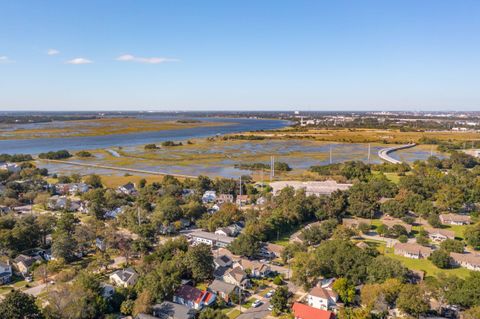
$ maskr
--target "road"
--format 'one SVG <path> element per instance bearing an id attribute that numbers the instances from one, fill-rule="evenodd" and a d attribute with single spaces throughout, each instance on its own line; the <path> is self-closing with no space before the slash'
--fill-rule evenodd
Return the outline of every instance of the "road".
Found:
<path id="1" fill-rule="evenodd" d="M 401 164 L 402 162 L 391 157 L 388 154 L 398 150 L 409 148 L 416 146 L 416 144 L 414 143 L 410 143 L 412 144 L 409 144 L 398 146 L 381 149 L 378 153 L 378 156 L 383 160 L 389 162 L 393 164 Z"/>
<path id="2" fill-rule="evenodd" d="M 62 160 L 56 160 L 38 159 L 40 160 L 49 162 L 62 164 L 69 165 L 86 167 L 106 169 L 109 170 L 123 171 L 128 172 L 147 174 L 154 175 L 159 175 L 161 176 L 170 175 L 174 177 L 195 179 L 199 177 L 197 176 L 185 175 L 181 174 L 169 173 L 157 171 L 153 171 L 137 169 L 121 167 L 109 166 L 97 164 L 91 164 L 75 162 Z"/>
<path id="3" fill-rule="evenodd" d="M 256 308 L 251 308 L 247 310 L 237 317 L 237 319 L 257 319 L 264 318 L 270 314 L 271 312 L 268 308 L 270 305 L 270 301 L 269 303 L 268 299 L 262 298 L 263 304 Z"/>

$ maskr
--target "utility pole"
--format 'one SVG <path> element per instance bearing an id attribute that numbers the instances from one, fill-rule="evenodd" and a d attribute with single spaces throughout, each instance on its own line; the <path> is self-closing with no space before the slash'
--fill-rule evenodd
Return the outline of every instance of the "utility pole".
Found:
<path id="1" fill-rule="evenodd" d="M 329 154 L 329 163 L 332 164 L 332 146 L 330 143 Z"/>
<path id="2" fill-rule="evenodd" d="M 137 207 L 137 212 L 138 224 L 140 227 L 141 222 L 140 213 L 140 207 Z"/>
<path id="3" fill-rule="evenodd" d="M 369 142 L 368 147 L 368 156 L 367 163 L 370 164 L 370 159 L 371 149 L 371 145 Z"/>

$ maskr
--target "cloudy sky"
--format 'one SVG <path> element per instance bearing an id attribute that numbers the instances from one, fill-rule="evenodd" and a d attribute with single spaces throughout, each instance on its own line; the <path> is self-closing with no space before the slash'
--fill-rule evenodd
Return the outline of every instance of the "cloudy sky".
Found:
<path id="1" fill-rule="evenodd" d="M 480 1 L 472 0 L 445 1 L 431 0 L 398 1 L 244 0 L 240 1 L 210 0 L 149 1 L 145 0 L 21 1 L 0 0 L 0 110 L 328 110 L 480 110 Z"/>

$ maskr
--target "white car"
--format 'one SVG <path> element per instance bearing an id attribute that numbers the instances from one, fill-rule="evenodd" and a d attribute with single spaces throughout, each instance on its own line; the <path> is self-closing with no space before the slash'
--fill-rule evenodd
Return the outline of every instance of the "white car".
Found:
<path id="1" fill-rule="evenodd" d="M 269 311 L 272 311 L 273 310 L 273 306 L 271 304 L 268 308 Z"/>
<path id="2" fill-rule="evenodd" d="M 273 295 L 275 291 L 276 290 L 271 289 L 273 290 L 271 290 L 264 296 L 267 298 L 271 298 Z"/>
<path id="3" fill-rule="evenodd" d="M 258 300 L 254 300 L 256 301 L 252 304 L 252 307 L 256 308 L 260 306 L 262 303 L 262 301 L 261 301 L 257 299 Z"/>

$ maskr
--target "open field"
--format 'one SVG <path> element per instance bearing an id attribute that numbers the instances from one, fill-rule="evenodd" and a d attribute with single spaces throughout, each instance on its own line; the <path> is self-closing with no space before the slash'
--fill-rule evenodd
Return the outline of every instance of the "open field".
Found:
<path id="1" fill-rule="evenodd" d="M 414 270 L 419 270 L 424 271 L 426 276 L 436 276 L 442 273 L 448 275 L 455 275 L 462 278 L 466 278 L 472 272 L 465 268 L 441 269 L 432 264 L 431 260 L 423 259 L 413 259 L 400 256 L 393 254 L 390 249 L 387 248 L 387 252 L 386 256 L 402 262 L 407 268 Z"/>
<path id="2" fill-rule="evenodd" d="M 182 129 L 201 127 L 211 127 L 227 125 L 232 123 L 212 122 L 194 122 L 186 123 L 170 120 L 156 120 L 133 118 L 108 118 L 88 120 L 82 120 L 63 122 L 53 122 L 19 126 L 0 126 L 0 139 L 24 139 L 47 138 L 70 137 L 102 136 L 104 135 L 123 134 Z"/>
<path id="3" fill-rule="evenodd" d="M 433 131 L 419 132 L 401 132 L 400 130 L 360 129 L 314 129 L 300 130 L 289 128 L 272 132 L 259 132 L 244 134 L 251 135 L 261 136 L 272 139 L 292 139 L 299 138 L 316 140 L 321 141 L 326 141 L 352 143 L 389 143 L 404 144 L 412 142 L 418 143 L 422 137 L 433 138 L 446 141 L 450 140 L 465 141 L 480 140 L 480 133 L 474 132 Z"/>

